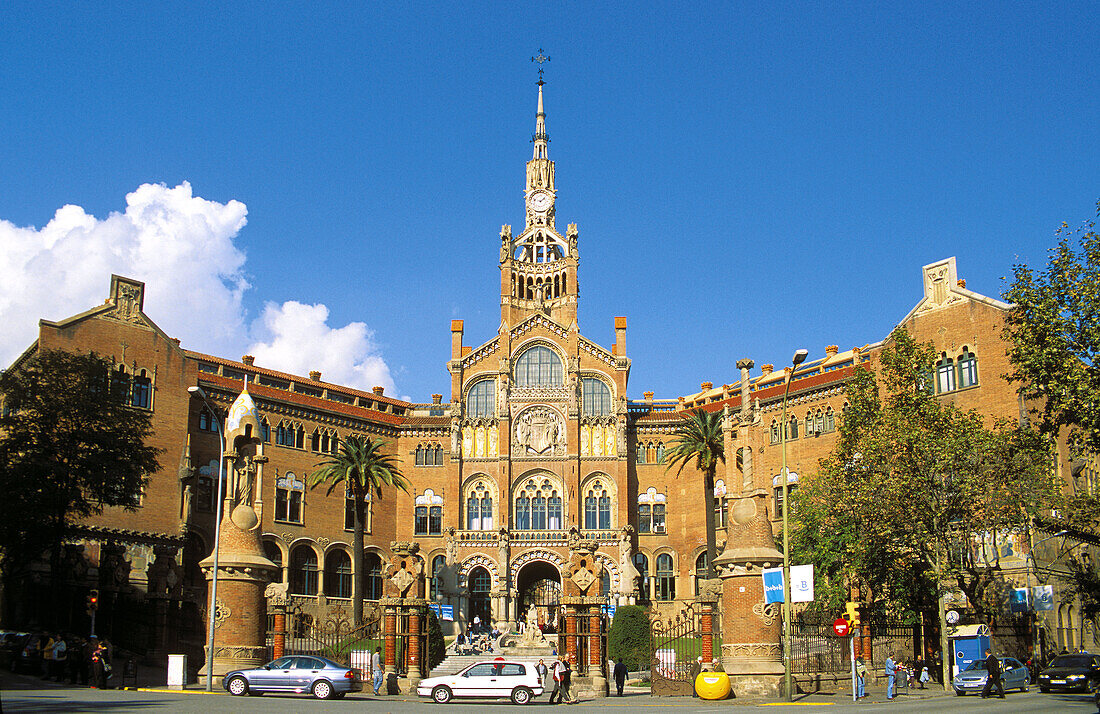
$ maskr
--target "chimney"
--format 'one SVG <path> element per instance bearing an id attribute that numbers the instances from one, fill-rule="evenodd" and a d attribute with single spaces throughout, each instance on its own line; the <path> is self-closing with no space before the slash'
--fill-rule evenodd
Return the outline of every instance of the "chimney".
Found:
<path id="1" fill-rule="evenodd" d="M 381 396 L 384 394 L 384 387 L 380 386 L 375 386 L 372 389 L 374 395 Z"/>
<path id="2" fill-rule="evenodd" d="M 614 354 L 618 356 L 625 356 L 626 352 L 626 338 L 627 320 L 625 316 L 614 317 L 615 337 L 615 347 Z"/>
<path id="3" fill-rule="evenodd" d="M 964 279 L 958 279 L 957 282 L 957 286 L 960 288 L 966 288 L 966 280 Z"/>
<path id="4" fill-rule="evenodd" d="M 313 381 L 320 381 L 322 372 L 315 370 L 309 371 L 309 378 Z"/>
<path id="5" fill-rule="evenodd" d="M 253 355 L 244 355 L 241 359 L 242 363 L 248 366 L 254 366 L 254 359 L 255 359 Z"/>
<path id="6" fill-rule="evenodd" d="M 435 404 L 441 404 L 442 396 L 442 394 L 433 394 L 432 397 L 432 403 Z"/>
<path id="7" fill-rule="evenodd" d="M 643 392 L 643 397 L 644 401 L 648 403 L 652 403 L 654 394 L 652 391 Z"/>
<path id="8" fill-rule="evenodd" d="M 452 359 L 460 359 L 462 356 L 463 320 L 451 320 L 452 344 Z"/>
<path id="9" fill-rule="evenodd" d="M 713 382 L 703 382 L 700 386 L 701 391 L 704 392 L 711 390 L 713 387 Z"/>
<path id="10" fill-rule="evenodd" d="M 825 347 L 825 352 L 827 357 L 832 357 L 837 355 L 839 350 L 838 345 L 829 345 Z"/>
<path id="11" fill-rule="evenodd" d="M 767 376 L 771 374 L 774 370 L 774 364 L 765 364 L 761 366 L 762 376 Z"/>

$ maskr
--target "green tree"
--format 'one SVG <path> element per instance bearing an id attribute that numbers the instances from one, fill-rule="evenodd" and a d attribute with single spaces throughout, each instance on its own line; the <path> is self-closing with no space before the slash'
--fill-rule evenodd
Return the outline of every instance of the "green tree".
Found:
<path id="1" fill-rule="evenodd" d="M 363 625 L 363 600 L 364 580 L 363 576 L 364 534 L 368 497 L 382 498 L 384 488 L 399 488 L 407 493 L 408 484 L 394 457 L 383 452 L 385 442 L 368 437 L 350 436 L 341 443 L 337 453 L 318 463 L 318 468 L 308 476 L 310 488 L 328 482 L 326 496 L 341 486 L 353 501 L 353 578 L 352 583 L 353 621 L 355 628 Z"/>
<path id="2" fill-rule="evenodd" d="M 630 670 L 635 671 L 648 668 L 652 657 L 652 648 L 649 619 L 644 608 L 636 605 L 620 606 L 616 611 L 608 637 L 608 656 L 616 662 L 621 658 Z"/>
<path id="3" fill-rule="evenodd" d="M 152 432 L 150 411 L 131 406 L 128 380 L 110 375 L 113 363 L 93 353 L 79 354 L 56 350 L 42 350 L 22 364 L 0 375 L 0 400 L 4 401 L 0 421 L 0 498 L 0 564 L 6 584 L 49 550 L 52 577 L 58 577 L 62 544 L 76 522 L 114 506 L 134 511 L 151 474 L 158 470 L 158 449 L 145 444 Z"/>
<path id="4" fill-rule="evenodd" d="M 429 608 L 428 613 L 427 631 L 428 639 L 428 649 L 427 656 L 428 670 L 434 669 L 446 656 L 446 645 L 444 636 L 437 616 L 435 610 Z"/>
<path id="5" fill-rule="evenodd" d="M 857 370 L 847 387 L 849 405 L 839 426 L 839 440 L 832 454 L 820 462 L 818 471 L 803 482 L 795 498 L 795 556 L 815 564 L 826 585 L 825 596 L 836 601 L 853 581 L 901 615 L 927 609 L 946 588 L 963 590 L 981 615 L 996 615 L 1007 603 L 995 547 L 987 553 L 973 545 L 979 533 L 994 538 L 1027 529 L 1032 519 L 1059 500 L 1056 476 L 1050 466 L 1050 441 L 1036 431 L 999 420 L 988 428 L 979 413 L 961 410 L 940 399 L 927 388 L 934 355 L 930 346 L 917 344 L 903 327 L 895 330 L 881 353 L 879 378 L 868 368 Z"/>
<path id="6" fill-rule="evenodd" d="M 1066 222 L 1057 230 L 1058 244 L 1051 250 L 1046 269 L 1038 272 L 1023 264 L 1014 265 L 1014 281 L 1003 297 L 1015 304 L 1005 326 L 1005 338 L 1011 342 L 1010 353 L 1013 369 L 1008 378 L 1020 384 L 1019 393 L 1032 404 L 1039 415 L 1039 427 L 1046 433 L 1057 436 L 1066 428 L 1077 455 L 1100 453 L 1100 400 L 1095 399 L 1100 390 L 1100 372 L 1096 360 L 1100 353 L 1100 236 L 1095 229 L 1095 221 L 1089 221 L 1080 228 L 1071 230 Z"/>
<path id="7" fill-rule="evenodd" d="M 700 408 L 689 413 L 681 424 L 675 429 L 673 445 L 666 452 L 667 465 L 666 470 L 678 465 L 677 475 L 691 462 L 704 476 L 704 509 L 707 544 L 707 578 L 713 578 L 716 544 L 715 517 L 713 501 L 715 477 L 718 464 L 725 463 L 723 427 L 723 416 L 721 412 L 708 412 Z"/>

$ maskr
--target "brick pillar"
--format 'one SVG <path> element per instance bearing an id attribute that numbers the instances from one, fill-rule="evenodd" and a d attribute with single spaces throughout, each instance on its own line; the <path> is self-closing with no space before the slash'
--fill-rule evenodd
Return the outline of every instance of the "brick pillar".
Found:
<path id="1" fill-rule="evenodd" d="M 589 614 L 589 636 L 588 640 L 589 650 L 589 665 L 592 676 L 594 676 L 602 670 L 603 661 L 602 654 L 602 641 L 600 629 L 601 623 L 598 609 L 594 614 Z"/>
<path id="2" fill-rule="evenodd" d="M 408 678 L 411 680 L 415 679 L 419 680 L 421 671 L 420 632 L 421 617 L 418 609 L 411 609 L 409 613 L 408 664 Z"/>
<path id="3" fill-rule="evenodd" d="M 283 656 L 285 652 L 286 622 L 286 616 L 283 608 L 278 608 L 274 614 L 273 646 L 272 655 L 272 659 L 277 659 Z"/>
<path id="4" fill-rule="evenodd" d="M 575 662 L 578 654 L 577 641 L 577 614 L 575 606 L 567 606 L 565 627 L 566 633 L 566 655 L 573 657 Z"/>
<path id="5" fill-rule="evenodd" d="M 395 607 L 391 605 L 385 606 L 384 635 L 384 670 L 386 674 L 396 673 L 397 631 L 397 611 Z"/>
<path id="6" fill-rule="evenodd" d="M 701 627 L 702 640 L 701 644 L 702 650 L 702 659 L 705 668 L 710 669 L 714 660 L 713 639 L 713 603 L 705 601 L 701 603 L 701 619 L 700 623 Z"/>

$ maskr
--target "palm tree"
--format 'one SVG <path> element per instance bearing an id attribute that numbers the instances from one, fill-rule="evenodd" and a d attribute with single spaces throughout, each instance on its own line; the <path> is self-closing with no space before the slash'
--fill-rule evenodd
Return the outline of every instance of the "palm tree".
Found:
<path id="1" fill-rule="evenodd" d="M 667 470 L 678 464 L 678 475 L 689 462 L 694 462 L 695 466 L 704 475 L 704 510 L 706 521 L 707 549 L 707 579 L 713 578 L 716 543 L 715 518 L 713 500 L 715 478 L 718 462 L 725 463 L 723 426 L 723 416 L 721 412 L 707 412 L 700 408 L 689 413 L 675 431 L 673 446 L 666 452 Z"/>
<path id="2" fill-rule="evenodd" d="M 364 531 L 368 498 L 373 494 L 380 498 L 383 493 L 383 487 L 396 487 L 408 493 L 408 484 L 394 457 L 382 452 L 385 442 L 368 437 L 350 436 L 341 443 L 337 453 L 316 465 L 320 468 L 310 474 L 308 479 L 311 489 L 324 482 L 329 482 L 326 496 L 342 484 L 353 501 L 353 578 L 352 582 L 353 620 L 355 628 L 361 626 L 363 621 L 363 589 Z"/>

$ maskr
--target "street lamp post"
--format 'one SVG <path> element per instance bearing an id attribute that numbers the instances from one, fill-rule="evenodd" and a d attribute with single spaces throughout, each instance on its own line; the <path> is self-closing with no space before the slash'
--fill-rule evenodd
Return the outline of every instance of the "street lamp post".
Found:
<path id="1" fill-rule="evenodd" d="M 784 688 L 788 702 L 793 700 L 793 693 L 791 681 L 790 646 L 791 621 L 791 601 L 788 514 L 789 510 L 788 495 L 789 495 L 788 470 L 786 461 L 787 419 L 787 406 L 789 390 L 795 369 L 807 358 L 808 350 L 800 349 L 793 354 L 792 367 L 786 368 L 785 387 L 782 408 L 782 415 L 780 427 L 781 445 L 783 554 L 783 581 L 784 585 L 783 618 L 784 623 L 783 644 L 784 666 Z"/>
<path id="2" fill-rule="evenodd" d="M 206 691 L 213 692 L 215 625 L 216 604 L 218 577 L 218 562 L 220 539 L 220 528 L 224 482 L 224 474 L 225 442 L 223 428 L 214 409 L 210 404 L 204 391 L 201 387 L 193 386 L 188 388 L 188 392 L 202 400 L 205 407 L 210 413 L 211 418 L 217 429 L 220 447 L 215 517 L 215 537 L 213 551 L 213 571 L 208 612 L 208 620 L 207 653 L 206 662 L 207 674 Z"/>

